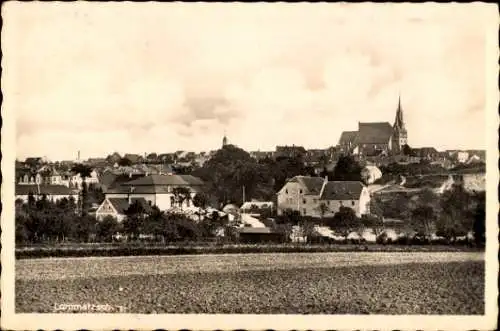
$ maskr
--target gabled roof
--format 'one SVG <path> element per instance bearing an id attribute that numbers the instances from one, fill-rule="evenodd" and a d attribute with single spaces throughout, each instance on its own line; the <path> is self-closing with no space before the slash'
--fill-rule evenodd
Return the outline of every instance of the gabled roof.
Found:
<path id="1" fill-rule="evenodd" d="M 78 194 L 78 190 L 71 189 L 63 185 L 51 185 L 43 184 L 39 185 L 40 191 L 39 194 L 38 185 L 34 184 L 25 185 L 17 184 L 15 188 L 15 195 L 28 195 L 30 192 L 34 195 L 42 194 L 51 195 L 74 195 Z"/>
<path id="2" fill-rule="evenodd" d="M 288 182 L 295 182 L 301 184 L 301 186 L 305 188 L 306 191 L 305 194 L 319 194 L 324 181 L 324 179 L 320 177 L 300 176 L 296 176 L 289 180 Z"/>
<path id="3" fill-rule="evenodd" d="M 384 144 L 388 143 L 393 133 L 393 129 L 389 122 L 379 122 L 365 123 L 359 122 L 358 128 L 359 128 L 358 132 L 357 141 L 358 144 Z"/>
<path id="4" fill-rule="evenodd" d="M 343 131 L 341 135 L 338 144 L 341 145 L 346 145 L 353 144 L 356 142 L 357 134 L 358 136 L 358 131 Z"/>
<path id="5" fill-rule="evenodd" d="M 322 195 L 320 198 L 322 200 L 358 200 L 364 187 L 362 183 L 358 181 L 329 181 L 326 185 Z"/>
<path id="6" fill-rule="evenodd" d="M 125 198 L 108 198 L 107 200 L 111 203 L 113 207 L 117 212 L 119 214 L 125 214 L 125 212 L 129 207 L 132 204 L 129 204 L 129 199 Z M 147 212 L 151 211 L 152 208 L 147 201 L 143 198 L 130 198 L 131 202 L 133 203 L 137 201 L 145 210 Z"/>

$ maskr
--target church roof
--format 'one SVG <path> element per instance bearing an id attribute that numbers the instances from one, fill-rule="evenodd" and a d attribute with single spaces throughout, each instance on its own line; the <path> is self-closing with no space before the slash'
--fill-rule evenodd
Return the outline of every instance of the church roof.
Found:
<path id="1" fill-rule="evenodd" d="M 343 145 L 354 144 L 356 140 L 358 133 L 358 131 L 343 131 L 341 135 L 339 141 L 339 145 Z"/>
<path id="2" fill-rule="evenodd" d="M 392 126 L 387 122 L 377 122 L 365 123 L 359 122 L 359 128 L 357 138 L 357 144 L 387 144 L 392 136 L 393 130 Z"/>

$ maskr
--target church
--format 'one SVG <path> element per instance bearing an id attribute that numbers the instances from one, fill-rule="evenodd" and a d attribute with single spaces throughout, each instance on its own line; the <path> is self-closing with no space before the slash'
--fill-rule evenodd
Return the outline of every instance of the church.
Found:
<path id="1" fill-rule="evenodd" d="M 343 131 L 338 142 L 338 147 L 341 152 L 351 154 L 355 154 L 367 156 L 374 156 L 382 154 L 400 154 L 403 150 L 403 146 L 407 144 L 408 135 L 405 126 L 401 104 L 401 98 L 399 98 L 394 125 L 392 125 L 388 122 L 358 122 L 358 131 Z"/>

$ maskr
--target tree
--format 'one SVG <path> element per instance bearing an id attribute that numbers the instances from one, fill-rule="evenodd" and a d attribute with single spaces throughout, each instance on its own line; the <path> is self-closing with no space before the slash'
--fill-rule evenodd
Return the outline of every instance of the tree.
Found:
<path id="1" fill-rule="evenodd" d="M 253 198 L 261 194 L 261 189 L 263 185 L 270 182 L 266 171 L 260 171 L 262 168 L 247 152 L 233 145 L 226 145 L 215 153 L 201 168 L 194 171 L 194 175 L 196 175 L 206 182 L 209 194 L 217 199 L 218 203 L 226 204 L 230 202 L 232 203 L 241 204 L 243 200 L 243 186 L 246 198 Z"/>
<path id="2" fill-rule="evenodd" d="M 189 188 L 180 186 L 182 187 L 175 187 L 172 192 L 173 193 L 174 203 L 178 205 L 181 210 L 182 210 L 182 204 L 186 201 L 190 201 L 191 199 L 191 194 Z"/>
<path id="3" fill-rule="evenodd" d="M 434 209 L 430 206 L 420 205 L 412 211 L 412 225 L 413 229 L 417 232 L 417 234 L 422 236 L 428 240 L 432 234 L 434 230 L 434 224 L 436 216 Z"/>
<path id="4" fill-rule="evenodd" d="M 467 234 L 469 231 L 473 231 L 475 219 L 474 211 L 474 197 L 469 194 L 464 188 L 462 184 L 454 184 L 451 189 L 443 194 L 440 205 L 441 209 L 441 216 L 438 220 L 438 227 L 440 231 L 447 234 L 453 238 L 455 236 Z"/>
<path id="5" fill-rule="evenodd" d="M 97 234 L 98 240 L 108 242 L 112 241 L 112 236 L 118 232 L 120 228 L 119 224 L 115 218 L 111 216 L 105 216 L 97 225 Z"/>
<path id="6" fill-rule="evenodd" d="M 118 165 L 120 166 L 127 167 L 125 166 L 130 166 L 132 165 L 132 161 L 130 159 L 122 157 L 118 162 Z"/>
<path id="7" fill-rule="evenodd" d="M 77 164 L 72 167 L 71 171 L 76 174 L 79 174 L 82 179 L 81 197 L 80 206 L 81 215 L 84 216 L 86 215 L 88 210 L 90 206 L 88 199 L 88 188 L 86 183 L 86 179 L 90 177 L 92 172 L 92 168 L 86 165 L 82 164 Z"/>
<path id="8" fill-rule="evenodd" d="M 348 207 L 340 207 L 339 211 L 336 213 L 332 219 L 330 219 L 327 225 L 334 231 L 338 231 L 346 240 L 348 236 L 359 224 L 359 221 L 356 215 L 354 210 Z"/>
<path id="9" fill-rule="evenodd" d="M 408 156 L 413 156 L 414 153 L 413 152 L 412 148 L 407 144 L 406 144 L 402 146 L 402 149 L 403 155 Z"/>
<path id="10" fill-rule="evenodd" d="M 208 204 L 208 200 L 207 196 L 203 193 L 202 192 L 198 192 L 193 198 L 193 205 L 196 207 L 204 209 L 207 205 Z"/>
<path id="11" fill-rule="evenodd" d="M 486 230 L 486 227 L 485 194 L 484 192 L 476 194 L 477 203 L 473 213 L 474 220 L 473 227 L 473 232 L 476 245 L 481 246 L 485 245 L 486 238 L 485 234 Z"/>
<path id="12" fill-rule="evenodd" d="M 86 242 L 90 241 L 90 238 L 92 234 L 96 232 L 96 225 L 97 227 L 96 219 L 91 216 L 87 215 L 79 218 L 79 219 L 75 225 L 73 232 L 75 237 L 76 238 L 80 241 Z"/>
<path id="13" fill-rule="evenodd" d="M 143 228 L 146 215 L 146 212 L 142 204 L 136 199 L 125 211 L 126 217 L 123 223 L 124 232 L 129 235 L 132 240 L 137 239 Z"/>
<path id="14" fill-rule="evenodd" d="M 367 214 L 369 215 L 365 215 L 361 218 L 361 222 L 363 225 L 363 227 L 372 229 L 373 233 L 377 239 L 384 231 L 384 225 L 383 218 L 375 214 Z"/>
<path id="15" fill-rule="evenodd" d="M 153 206 L 147 215 L 145 221 L 143 225 L 143 232 L 147 234 L 151 234 L 155 236 L 155 238 L 162 237 L 162 241 L 165 242 L 166 238 L 164 233 L 165 223 L 165 213 L 158 208 L 157 206 Z"/>
<path id="16" fill-rule="evenodd" d="M 321 202 L 318 207 L 318 210 L 320 214 L 321 222 L 323 223 L 324 215 L 330 211 L 328 206 L 323 202 Z"/>
<path id="17" fill-rule="evenodd" d="M 347 155 L 348 156 L 341 156 L 338 161 L 334 169 L 333 176 L 332 180 L 343 181 L 361 181 L 361 173 L 362 169 L 358 162 L 351 156 Z"/>

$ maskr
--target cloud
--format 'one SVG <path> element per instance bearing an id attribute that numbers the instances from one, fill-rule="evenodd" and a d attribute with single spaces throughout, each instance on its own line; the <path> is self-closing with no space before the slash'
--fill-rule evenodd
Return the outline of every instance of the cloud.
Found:
<path id="1" fill-rule="evenodd" d="M 4 91 L 9 91 L 4 108 L 15 114 L 17 121 L 17 148 L 19 157 L 42 154 L 54 158 L 70 158 L 79 149 L 90 156 L 106 154 L 113 151 L 136 152 L 215 149 L 219 147 L 223 132 L 227 131 L 230 141 L 248 149 L 273 149 L 276 144 L 296 144 L 319 148 L 336 144 L 341 131 L 356 129 L 358 121 L 393 121 L 400 92 L 412 146 L 433 145 L 439 148 L 483 147 L 483 139 L 474 135 L 456 134 L 467 127 L 482 129 L 485 103 L 485 35 L 491 21 L 487 9 L 477 4 L 420 5 L 328 4 L 203 5 L 147 4 L 120 6 L 84 3 L 68 5 L 26 4 L 7 7 L 2 41 L 11 46 L 5 48 L 4 60 L 7 65 Z"/>

